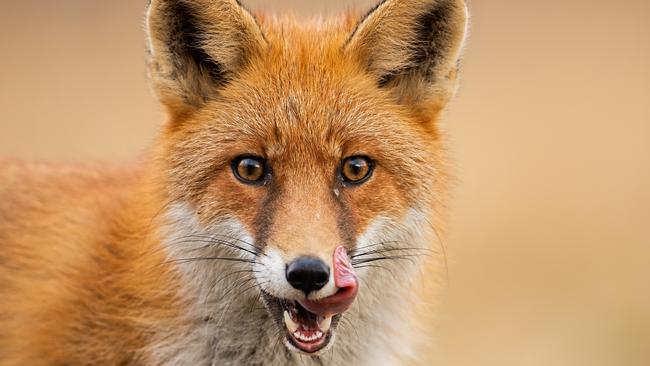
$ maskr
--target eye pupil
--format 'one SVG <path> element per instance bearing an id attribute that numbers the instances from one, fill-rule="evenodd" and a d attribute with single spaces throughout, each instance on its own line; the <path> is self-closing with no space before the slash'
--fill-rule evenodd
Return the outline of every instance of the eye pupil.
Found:
<path id="1" fill-rule="evenodd" d="M 237 159 L 233 163 L 233 170 L 237 178 L 241 181 L 248 184 L 258 183 L 264 179 L 265 175 L 265 165 L 263 159 L 259 158 L 251 157 L 242 157 Z"/>
<path id="2" fill-rule="evenodd" d="M 363 165 L 355 162 L 351 164 L 351 168 L 353 173 L 353 175 L 358 175 L 362 172 L 363 168 Z"/>
<path id="3" fill-rule="evenodd" d="M 369 178 L 372 172 L 373 166 L 372 161 L 368 157 L 362 156 L 355 157 L 351 157 L 344 160 L 342 168 L 342 175 L 345 182 L 358 184 L 362 183 Z"/>
<path id="4" fill-rule="evenodd" d="M 245 175 L 251 176 L 249 175 L 254 175 L 257 169 L 259 169 L 259 164 L 255 163 L 257 162 L 252 162 L 249 160 L 245 160 L 243 163 L 243 170 L 245 171 Z"/>

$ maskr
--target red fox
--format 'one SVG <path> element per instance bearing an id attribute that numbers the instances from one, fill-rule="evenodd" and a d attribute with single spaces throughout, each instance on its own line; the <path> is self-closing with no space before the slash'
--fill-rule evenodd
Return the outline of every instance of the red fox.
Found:
<path id="1" fill-rule="evenodd" d="M 427 363 L 423 357 L 432 340 L 428 319 L 444 267 L 441 243 L 449 175 L 438 119 L 457 89 L 459 60 L 467 30 L 467 11 L 463 0 L 384 0 L 363 16 L 351 14 L 332 19 L 301 22 L 289 17 L 254 16 L 235 0 L 150 0 L 146 15 L 148 69 L 153 87 L 169 117 L 145 159 L 128 166 L 72 166 L 4 161 L 0 163 L 0 365 L 389 365 Z"/>

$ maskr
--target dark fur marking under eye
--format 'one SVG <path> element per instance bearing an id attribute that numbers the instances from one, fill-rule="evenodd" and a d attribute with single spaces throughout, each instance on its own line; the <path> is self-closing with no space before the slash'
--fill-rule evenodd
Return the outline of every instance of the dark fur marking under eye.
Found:
<path id="1" fill-rule="evenodd" d="M 268 192 L 264 198 L 260 209 L 256 215 L 255 221 L 257 230 L 254 234 L 256 246 L 260 248 L 265 248 L 268 244 L 268 239 L 278 206 L 278 201 L 281 195 L 281 189 L 275 181 L 271 181 L 268 186 Z"/>
<path id="2" fill-rule="evenodd" d="M 343 194 L 336 195 L 332 190 L 332 199 L 335 204 L 337 217 L 337 224 L 344 247 L 349 251 L 353 250 L 356 246 L 356 242 L 355 225 L 348 200 L 346 198 Z M 336 185 L 335 189 L 341 190 L 344 188 L 340 185 Z"/>

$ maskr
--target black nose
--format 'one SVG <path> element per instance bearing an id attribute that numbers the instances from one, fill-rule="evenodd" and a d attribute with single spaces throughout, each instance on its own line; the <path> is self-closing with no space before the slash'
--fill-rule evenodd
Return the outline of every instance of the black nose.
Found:
<path id="1" fill-rule="evenodd" d="M 295 288 L 304 292 L 306 295 L 313 291 L 319 290 L 325 286 L 329 279 L 329 268 L 322 260 L 310 257 L 299 257 L 289 264 L 286 270 L 286 277 L 289 283 Z"/>

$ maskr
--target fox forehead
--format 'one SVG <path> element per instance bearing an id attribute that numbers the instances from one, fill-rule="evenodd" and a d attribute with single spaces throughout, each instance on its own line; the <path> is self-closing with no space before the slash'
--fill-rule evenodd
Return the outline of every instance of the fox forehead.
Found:
<path id="1" fill-rule="evenodd" d="M 415 134 L 408 139 L 418 138 L 423 129 L 417 114 L 408 107 L 395 101 L 389 90 L 378 88 L 378 82 L 357 59 L 355 54 L 344 50 L 358 17 L 350 15 L 328 21 L 316 20 L 304 22 L 298 22 L 290 17 L 272 18 L 261 17 L 260 24 L 266 41 L 262 51 L 248 55 L 241 70 L 233 74 L 220 87 L 218 93 L 203 106 L 194 120 L 207 123 L 222 123 L 225 131 L 236 133 L 241 141 L 252 140 L 273 141 L 285 146 L 290 142 L 308 143 L 329 141 L 338 142 L 333 147 L 333 154 L 344 142 L 348 143 L 363 136 L 384 135 L 389 131 L 394 135 L 409 133 Z M 415 131 L 403 131 L 406 124 Z"/>
<path id="2" fill-rule="evenodd" d="M 219 91 L 218 95 L 189 117 L 189 123 L 176 123 L 174 131 L 181 129 L 180 140 L 194 140 L 205 150 L 213 151 L 223 157 L 220 165 L 225 165 L 235 156 L 246 153 L 255 154 L 286 165 L 304 166 L 306 159 L 317 161 L 315 166 L 337 164 L 341 158 L 357 154 L 365 154 L 392 160 L 387 166 L 394 166 L 403 171 L 400 161 L 408 158 L 423 159 L 437 138 L 434 123 L 424 123 L 418 114 L 395 101 L 390 92 L 377 87 L 377 81 L 362 70 L 357 61 L 342 51 L 347 30 L 336 22 L 330 32 L 341 35 L 337 37 L 316 36 L 309 29 L 294 25 L 289 33 L 278 39 L 275 33 L 267 28 L 269 43 L 267 51 L 249 59 L 248 66 L 229 80 Z"/>

